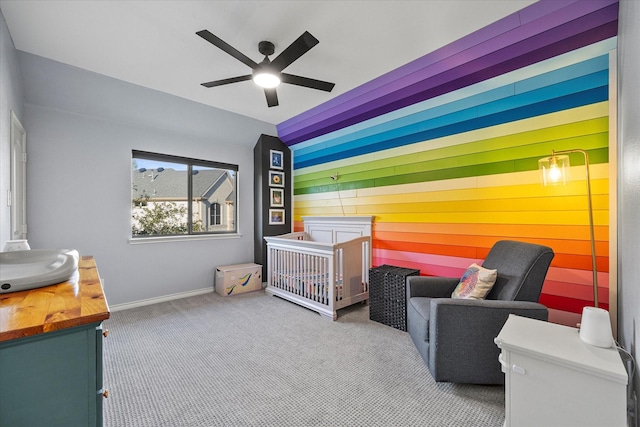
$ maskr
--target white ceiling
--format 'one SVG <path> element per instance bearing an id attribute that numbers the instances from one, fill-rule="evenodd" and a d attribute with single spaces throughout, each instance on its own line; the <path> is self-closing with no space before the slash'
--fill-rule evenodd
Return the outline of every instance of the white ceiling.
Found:
<path id="1" fill-rule="evenodd" d="M 139 85 L 272 123 L 277 124 L 485 26 L 534 2 L 521 0 L 328 1 L 224 1 L 152 0 L 130 1 L 78 0 L 66 1 L 44 0 L 0 0 L 0 6 L 17 49 Z M 263 60 L 257 49 L 258 41 L 267 40 L 275 44 L 275 57 L 306 30 L 321 42 L 284 70 L 288 73 L 333 82 L 336 86 L 331 93 L 285 84 L 278 88 L 279 106 L 268 109 L 263 91 L 249 81 L 213 88 L 204 88 L 199 83 L 251 73 L 248 67 L 196 35 L 202 29 L 208 30 L 257 62 Z"/>

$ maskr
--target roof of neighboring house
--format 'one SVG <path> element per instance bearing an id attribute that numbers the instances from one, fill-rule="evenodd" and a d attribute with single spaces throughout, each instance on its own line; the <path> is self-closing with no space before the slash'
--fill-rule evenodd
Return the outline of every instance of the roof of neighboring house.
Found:
<path id="1" fill-rule="evenodd" d="M 132 174 L 132 197 L 135 198 L 143 195 L 147 195 L 151 198 L 175 198 L 182 199 L 186 198 L 187 184 L 187 171 L 179 171 L 169 168 L 161 169 L 147 169 L 142 172 L 136 170 Z M 216 187 L 229 178 L 224 170 L 217 170 L 197 170 L 193 180 L 193 194 L 197 197 L 201 197 L 211 193 L 212 187 Z"/>

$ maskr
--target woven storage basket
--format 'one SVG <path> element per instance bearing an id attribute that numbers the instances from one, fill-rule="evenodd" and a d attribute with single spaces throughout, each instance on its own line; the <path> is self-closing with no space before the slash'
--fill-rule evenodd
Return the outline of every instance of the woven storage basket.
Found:
<path id="1" fill-rule="evenodd" d="M 370 319 L 403 331 L 407 331 L 406 322 L 406 276 L 419 275 L 419 270 L 387 265 L 386 264 L 374 268 L 370 268 L 369 275 L 370 286 L 369 291 Z"/>

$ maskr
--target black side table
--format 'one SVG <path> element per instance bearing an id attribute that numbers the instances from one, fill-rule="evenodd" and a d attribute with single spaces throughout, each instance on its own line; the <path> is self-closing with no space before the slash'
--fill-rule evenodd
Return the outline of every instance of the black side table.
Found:
<path id="1" fill-rule="evenodd" d="M 407 331 L 406 322 L 406 277 L 420 274 L 420 270 L 400 267 L 385 264 L 369 270 L 369 280 L 370 284 L 369 293 L 369 301 L 370 319 L 403 331 Z"/>

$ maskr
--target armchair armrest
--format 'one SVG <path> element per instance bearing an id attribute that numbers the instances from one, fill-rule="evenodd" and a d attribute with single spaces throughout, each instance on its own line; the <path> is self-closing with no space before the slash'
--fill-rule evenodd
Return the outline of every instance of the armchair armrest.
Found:
<path id="1" fill-rule="evenodd" d="M 429 342 L 438 350 L 429 352 L 429 364 L 435 368 L 431 372 L 437 372 L 436 381 L 446 381 L 485 384 L 497 384 L 505 382 L 498 360 L 499 350 L 493 339 L 499 334 L 510 313 L 545 321 L 548 317 L 548 309 L 542 304 L 526 301 L 480 300 L 441 298 L 430 300 Z M 473 358 L 473 364 L 464 362 Z"/>
<path id="2" fill-rule="evenodd" d="M 449 298 L 461 279 L 457 278 L 451 278 L 431 276 L 408 276 L 406 283 L 406 294 L 407 298 L 416 297 L 445 298 Z"/>

